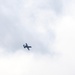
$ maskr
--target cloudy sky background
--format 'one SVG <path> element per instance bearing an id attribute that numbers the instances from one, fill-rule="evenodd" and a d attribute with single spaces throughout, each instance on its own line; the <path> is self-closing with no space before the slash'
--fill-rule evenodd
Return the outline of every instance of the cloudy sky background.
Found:
<path id="1" fill-rule="evenodd" d="M 75 1 L 73 0 L 0 0 L 0 75 L 75 75 Z M 30 45 L 32 45 L 32 47 L 31 51 L 27 51 L 25 48 L 24 50 L 22 45 L 26 42 Z"/>

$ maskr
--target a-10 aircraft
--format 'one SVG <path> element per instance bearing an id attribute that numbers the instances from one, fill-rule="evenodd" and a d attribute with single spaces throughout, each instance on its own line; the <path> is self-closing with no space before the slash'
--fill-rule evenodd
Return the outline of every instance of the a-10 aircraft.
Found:
<path id="1" fill-rule="evenodd" d="M 27 43 L 26 43 L 22 45 L 24 46 L 22 47 L 29 49 L 27 50 L 31 50 L 28 48 L 32 48 L 30 45 L 29 47 Z"/>

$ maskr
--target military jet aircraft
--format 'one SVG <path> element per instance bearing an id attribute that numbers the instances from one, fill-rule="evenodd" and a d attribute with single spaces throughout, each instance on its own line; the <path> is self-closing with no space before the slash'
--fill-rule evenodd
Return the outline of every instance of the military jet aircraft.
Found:
<path id="1" fill-rule="evenodd" d="M 30 45 L 29 47 L 27 43 L 23 45 L 23 47 L 29 49 L 27 50 L 31 50 L 28 48 L 32 48 Z"/>

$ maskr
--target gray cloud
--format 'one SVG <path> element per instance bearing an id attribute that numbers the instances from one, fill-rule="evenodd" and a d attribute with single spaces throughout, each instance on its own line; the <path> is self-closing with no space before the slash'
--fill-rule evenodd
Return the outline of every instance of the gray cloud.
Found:
<path id="1" fill-rule="evenodd" d="M 39 3 L 33 1 L 29 2 L 30 1 L 22 1 L 24 0 L 20 1 L 15 0 L 11 1 L 13 0 L 9 1 L 9 0 L 8 1 L 4 0 L 6 1 L 1 1 L 0 10 L 1 11 L 0 14 L 0 46 L 6 48 L 8 50 L 13 50 L 22 49 L 22 44 L 26 42 L 27 42 L 31 45 L 33 46 L 35 52 L 35 50 L 37 50 L 43 52 L 43 51 L 45 52 L 49 50 L 47 47 L 48 47 L 47 45 L 53 41 L 51 40 L 55 40 L 53 39 L 54 37 L 54 33 L 50 27 L 49 29 L 49 25 L 51 28 L 50 22 L 52 21 L 49 21 L 53 18 L 54 19 L 53 15 L 49 9 L 46 10 L 42 9 L 39 8 L 39 4 L 42 5 L 43 2 L 45 3 L 46 2 L 45 6 L 47 5 L 48 1 L 39 1 Z M 53 16 L 48 16 L 51 14 Z M 44 7 L 44 4 L 43 5 Z"/>
<path id="2" fill-rule="evenodd" d="M 75 32 L 75 7 L 74 9 L 75 1 L 73 0 L 72 0 L 68 2 L 67 0 L 46 0 L 47 1 L 41 0 L 18 0 L 0 0 L 0 75 L 75 75 L 75 34 L 74 36 Z M 28 50 L 23 49 L 22 44 L 24 44 L 26 42 L 30 45 L 32 45 L 32 47 L 31 51 L 26 51 Z M 60 1 L 61 1 L 63 2 L 61 3 Z M 63 4 L 63 9 L 62 7 Z"/>

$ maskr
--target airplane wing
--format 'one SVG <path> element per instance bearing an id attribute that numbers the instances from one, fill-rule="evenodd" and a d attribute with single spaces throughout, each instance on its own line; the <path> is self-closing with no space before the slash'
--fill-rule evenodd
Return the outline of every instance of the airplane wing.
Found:
<path id="1" fill-rule="evenodd" d="M 26 49 L 31 50 L 29 48 Z"/>
<path id="2" fill-rule="evenodd" d="M 26 45 L 27 46 L 28 46 L 27 42 Z"/>

